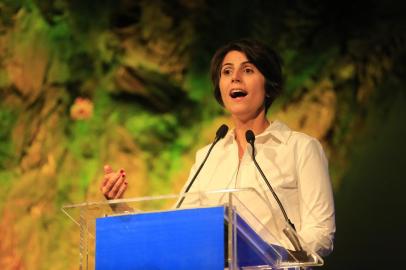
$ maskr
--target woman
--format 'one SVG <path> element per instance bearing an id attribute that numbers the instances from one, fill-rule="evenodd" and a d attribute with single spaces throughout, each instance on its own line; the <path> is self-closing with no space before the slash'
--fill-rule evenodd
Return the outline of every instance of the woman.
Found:
<path id="1" fill-rule="evenodd" d="M 326 158 L 319 142 L 315 139 L 302 133 L 293 131 L 279 121 L 269 122 L 266 114 L 274 99 L 280 94 L 282 87 L 281 61 L 275 52 L 261 43 L 251 40 L 244 39 L 227 44 L 218 50 L 213 57 L 211 64 L 211 75 L 216 99 L 230 114 L 235 128 L 224 137 L 214 149 L 190 191 L 204 191 L 230 188 L 253 187 L 269 202 L 273 209 L 271 213 L 281 213 L 269 189 L 252 161 L 251 146 L 247 144 L 245 135 L 247 130 L 252 130 L 256 136 L 256 158 L 284 207 L 287 215 L 293 222 L 299 235 L 307 247 L 323 256 L 332 251 L 335 229 L 333 197 Z M 107 199 L 121 198 L 127 186 L 124 171 L 114 173 L 108 165 L 105 169 L 105 177 L 101 187 L 103 193 Z M 262 223 L 272 231 L 275 218 L 263 209 L 258 209 L 256 202 L 251 200 L 250 208 Z M 197 152 L 196 162 L 189 175 L 193 176 L 197 166 L 200 165 L 208 150 L 208 146 Z M 279 241 L 284 241 L 282 236 Z"/>

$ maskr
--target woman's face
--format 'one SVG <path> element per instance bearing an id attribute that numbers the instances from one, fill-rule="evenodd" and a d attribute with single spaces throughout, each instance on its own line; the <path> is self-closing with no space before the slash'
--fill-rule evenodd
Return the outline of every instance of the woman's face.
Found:
<path id="1" fill-rule="evenodd" d="M 219 85 L 222 99 L 225 107 L 232 115 L 246 120 L 253 119 L 262 111 L 265 111 L 264 105 L 265 95 L 265 78 L 262 74 L 247 58 L 245 54 L 239 51 L 229 51 L 223 59 L 221 70 Z"/>

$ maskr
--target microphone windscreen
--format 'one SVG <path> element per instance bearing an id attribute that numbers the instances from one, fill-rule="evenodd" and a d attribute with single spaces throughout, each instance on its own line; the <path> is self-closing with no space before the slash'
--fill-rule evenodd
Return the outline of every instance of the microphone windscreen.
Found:
<path id="1" fill-rule="evenodd" d="M 228 126 L 224 124 L 220 126 L 216 133 L 216 138 L 220 139 L 224 138 L 225 134 L 226 135 L 228 131 Z"/>
<path id="2" fill-rule="evenodd" d="M 251 144 L 253 144 L 255 140 L 255 136 L 253 131 L 251 130 L 247 130 L 245 135 L 246 137 L 247 142 Z"/>

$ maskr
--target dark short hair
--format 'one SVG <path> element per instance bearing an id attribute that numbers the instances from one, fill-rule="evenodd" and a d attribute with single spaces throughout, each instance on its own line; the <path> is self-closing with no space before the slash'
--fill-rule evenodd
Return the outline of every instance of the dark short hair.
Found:
<path id="1" fill-rule="evenodd" d="M 243 39 L 231 42 L 223 46 L 216 51 L 211 61 L 210 72 L 211 78 L 214 88 L 214 95 L 217 101 L 223 106 L 224 106 L 219 87 L 219 83 L 221 75 L 221 68 L 223 60 L 227 53 L 231 51 L 238 51 L 244 53 L 249 61 L 252 62 L 265 78 L 265 102 L 264 100 L 265 111 L 267 112 L 274 100 L 279 96 L 282 91 L 282 61 L 279 55 L 272 49 L 259 41 L 250 39 Z"/>

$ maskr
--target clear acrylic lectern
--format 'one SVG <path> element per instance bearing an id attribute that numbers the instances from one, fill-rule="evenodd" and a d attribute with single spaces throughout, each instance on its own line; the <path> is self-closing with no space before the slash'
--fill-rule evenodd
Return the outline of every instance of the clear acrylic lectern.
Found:
<path id="1" fill-rule="evenodd" d="M 192 192 L 184 194 L 124 199 L 67 205 L 62 208 L 63 212 L 79 225 L 80 239 L 79 247 L 80 261 L 80 269 L 100 270 L 111 269 L 152 269 L 191 269 L 195 270 L 238 269 L 292 269 L 323 265 L 322 258 L 310 250 L 295 232 L 280 216 L 267 200 L 262 197 L 256 190 L 249 188 L 210 191 L 206 192 Z M 266 213 L 267 220 L 260 219 Z"/>

